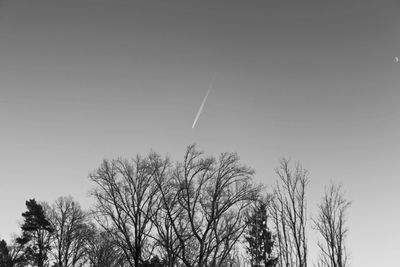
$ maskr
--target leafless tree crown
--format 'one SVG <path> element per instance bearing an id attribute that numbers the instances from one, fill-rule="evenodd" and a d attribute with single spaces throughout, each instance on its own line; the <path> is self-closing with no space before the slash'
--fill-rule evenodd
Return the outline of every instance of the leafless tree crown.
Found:
<path id="1" fill-rule="evenodd" d="M 307 250 L 306 227 L 307 222 L 306 205 L 306 189 L 308 182 L 308 172 L 298 163 L 292 171 L 288 159 L 282 159 L 280 167 L 275 170 L 278 177 L 278 181 L 274 191 L 274 201 L 270 208 L 270 212 L 272 216 L 277 236 L 279 251 L 279 265 L 288 267 L 293 266 L 307 267 Z"/>
<path id="2" fill-rule="evenodd" d="M 349 229 L 346 226 L 346 213 L 351 204 L 351 202 L 346 199 L 341 185 L 331 184 L 326 190 L 324 195 L 318 207 L 318 216 L 313 219 L 314 228 L 319 232 L 323 241 L 318 243 L 321 254 L 319 259 L 318 266 L 337 267 L 343 267 L 347 266 L 347 253 L 345 244 L 345 240 Z"/>

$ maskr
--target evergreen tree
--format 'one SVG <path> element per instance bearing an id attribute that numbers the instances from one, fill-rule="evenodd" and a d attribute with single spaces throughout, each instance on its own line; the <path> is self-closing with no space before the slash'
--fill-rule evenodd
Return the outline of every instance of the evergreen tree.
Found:
<path id="1" fill-rule="evenodd" d="M 47 260 L 47 255 L 50 248 L 50 235 L 53 231 L 51 227 L 50 223 L 46 218 L 43 208 L 40 204 L 38 204 L 34 198 L 26 202 L 27 211 L 21 214 L 24 218 L 24 222 L 21 227 L 22 231 L 22 236 L 19 238 L 17 238 L 17 243 L 23 246 L 25 255 L 27 259 L 32 265 L 40 267 L 44 266 Z"/>
<path id="2" fill-rule="evenodd" d="M 274 237 L 272 233 L 269 229 L 267 225 L 267 204 L 264 200 L 254 207 L 252 212 L 249 216 L 247 221 L 248 225 L 248 230 L 247 234 L 245 238 L 248 244 L 247 251 L 251 258 L 251 266 L 265 266 L 271 267 L 276 266 L 277 262 L 277 258 L 272 255 L 274 244 Z"/>
<path id="3" fill-rule="evenodd" d="M 7 246 L 7 243 L 3 240 L 1 240 L 0 243 L 0 267 L 10 267 L 11 265 L 11 258 L 9 250 Z"/>
<path id="4" fill-rule="evenodd" d="M 14 239 L 13 239 L 11 244 L 7 244 L 6 241 L 2 240 L 0 242 L 0 267 L 25 267 L 27 264 L 22 250 L 22 246 L 18 244 L 17 245 Z"/>

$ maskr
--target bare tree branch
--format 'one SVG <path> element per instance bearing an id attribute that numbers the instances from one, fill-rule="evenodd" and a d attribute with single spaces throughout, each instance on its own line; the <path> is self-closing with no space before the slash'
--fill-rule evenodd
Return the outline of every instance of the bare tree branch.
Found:
<path id="1" fill-rule="evenodd" d="M 347 253 L 345 244 L 345 240 L 348 230 L 346 226 L 346 213 L 351 204 L 351 202 L 345 199 L 343 190 L 341 185 L 331 184 L 328 189 L 326 189 L 325 193 L 318 207 L 319 212 L 317 217 L 313 219 L 314 228 L 319 232 L 322 237 L 323 241 L 318 244 L 320 251 L 320 265 L 331 267 L 343 267 L 347 266 Z"/>
<path id="2" fill-rule="evenodd" d="M 307 218 L 306 213 L 306 205 L 305 192 L 308 181 L 308 172 L 298 163 L 293 171 L 289 165 L 289 160 L 282 158 L 280 167 L 275 171 L 279 178 L 274 191 L 274 202 L 270 207 L 273 220 L 276 228 L 279 251 L 280 249 L 279 259 L 281 266 L 294 266 L 307 267 L 307 250 L 306 227 Z"/>

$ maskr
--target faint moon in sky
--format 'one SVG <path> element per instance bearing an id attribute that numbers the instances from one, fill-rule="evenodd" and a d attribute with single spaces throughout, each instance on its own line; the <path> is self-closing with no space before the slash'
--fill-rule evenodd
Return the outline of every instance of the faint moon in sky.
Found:
<path id="1" fill-rule="evenodd" d="M 399 57 L 395 57 L 394 60 L 396 63 L 399 63 Z"/>

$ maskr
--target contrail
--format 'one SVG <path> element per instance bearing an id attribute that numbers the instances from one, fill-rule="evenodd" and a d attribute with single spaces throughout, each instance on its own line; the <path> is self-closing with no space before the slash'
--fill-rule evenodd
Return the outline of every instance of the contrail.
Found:
<path id="1" fill-rule="evenodd" d="M 215 78 L 215 74 L 214 77 L 210 84 L 209 89 L 208 89 L 206 94 L 203 100 L 197 113 L 192 126 L 192 130 L 194 128 L 201 113 L 206 101 L 209 94 L 213 86 L 213 85 Z"/>

